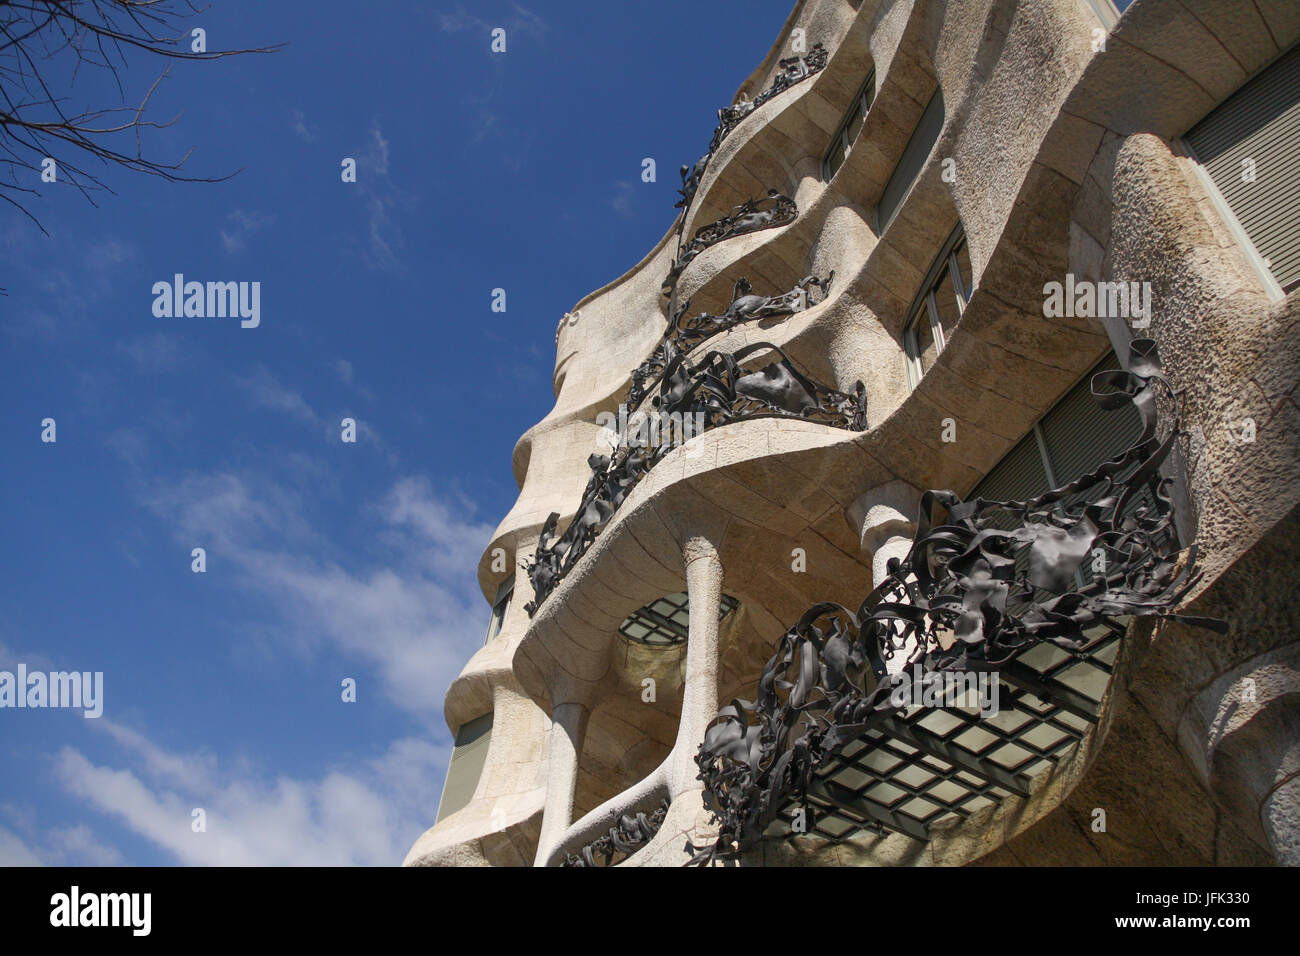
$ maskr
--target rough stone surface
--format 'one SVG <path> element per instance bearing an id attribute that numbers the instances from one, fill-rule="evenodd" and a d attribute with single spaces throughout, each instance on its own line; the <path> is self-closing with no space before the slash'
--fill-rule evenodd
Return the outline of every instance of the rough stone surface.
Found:
<path id="1" fill-rule="evenodd" d="M 689 761 L 718 702 L 749 694 L 775 641 L 810 605 L 827 599 L 855 606 L 873 582 L 872 560 L 903 548 L 919 490 L 968 491 L 1109 348 L 1122 354 L 1134 332 L 1122 318 L 1044 318 L 1044 284 L 1066 279 L 1150 282 L 1154 316 L 1149 330 L 1183 403 L 1182 465 L 1170 472 L 1187 506 L 1180 529 L 1198 545 L 1204 575 L 1186 612 L 1228 620 L 1227 635 L 1170 622 L 1136 624 L 1126 636 L 1097 727 L 1019 796 L 935 827 L 930 842 L 863 832 L 835 846 L 812 836 L 748 848 L 742 865 L 1297 864 L 1300 860 L 1300 737 L 1295 546 L 1300 530 L 1300 291 L 1279 299 L 1264 282 L 1176 139 L 1300 35 L 1300 9 L 1291 1 L 1136 0 L 1094 50 L 1095 14 L 1079 0 L 937 2 L 933 0 L 802 0 L 741 92 L 751 98 L 769 86 L 797 28 L 831 53 L 825 70 L 765 103 L 729 134 L 680 224 L 686 236 L 771 187 L 797 199 L 795 223 L 717 243 L 688 264 L 676 289 L 693 311 L 723 312 L 743 275 L 761 295 L 781 294 L 806 275 L 836 273 L 828 299 L 798 316 L 743 325 L 700 346 L 699 353 L 765 341 L 781 346 L 811 377 L 844 391 L 861 379 L 868 393 L 868 430 L 859 434 L 788 420 L 751 421 L 710 430 L 671 452 L 632 492 L 575 567 L 530 619 L 522 605 L 532 594 L 522 564 L 551 511 L 566 525 L 580 502 L 600 435 L 596 414 L 616 408 L 667 324 L 671 304 L 659 293 L 677 250 L 677 223 L 632 270 L 573 305 L 556 328 L 555 406 L 519 439 L 511 464 L 521 493 L 485 548 L 478 579 L 488 601 L 511 574 L 516 588 L 499 634 L 469 661 L 445 697 L 450 728 L 492 711 L 495 729 L 473 800 L 419 837 L 408 865 L 532 865 L 599 836 L 621 815 L 672 800 L 663 828 L 623 865 L 679 865 L 714 835 Z M 903 341 L 912 306 L 943 242 L 960 223 L 970 252 L 973 293 L 932 368 L 912 388 Z M 668 649 L 633 645 L 617 632 L 626 616 L 692 582 L 692 640 Z M 875 209 L 931 95 L 942 92 L 945 121 L 934 148 L 883 233 Z M 829 183 L 820 168 L 833 131 L 872 68 L 875 97 L 856 142 Z M 741 603 L 720 627 L 700 616 L 723 592 Z M 957 442 L 940 440 L 945 418 L 956 422 Z M 1255 421 L 1255 442 L 1240 440 L 1243 419 Z"/>

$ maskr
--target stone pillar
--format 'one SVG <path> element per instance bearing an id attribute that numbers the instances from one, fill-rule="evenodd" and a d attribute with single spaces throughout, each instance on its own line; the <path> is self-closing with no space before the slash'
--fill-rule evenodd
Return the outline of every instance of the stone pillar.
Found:
<path id="1" fill-rule="evenodd" d="M 1300 866 L 1300 772 L 1294 772 L 1274 788 L 1266 798 L 1261 808 L 1261 820 L 1277 861 L 1281 866 Z"/>
<path id="2" fill-rule="evenodd" d="M 689 616 L 684 693 L 678 732 L 668 772 L 669 791 L 674 798 L 688 790 L 702 788 L 694 758 L 708 725 L 718 713 L 719 617 L 723 575 L 720 559 L 712 543 L 702 538 L 691 538 L 683 549 L 689 604 Z"/>
<path id="3" fill-rule="evenodd" d="M 871 558 L 873 587 L 878 586 L 888 575 L 887 562 L 892 558 L 904 559 L 910 549 L 916 527 L 915 520 L 921 492 L 900 480 L 893 480 L 870 490 L 851 503 L 846 515 L 851 527 L 859 537 L 861 550 Z M 888 673 L 901 671 L 910 649 L 905 649 L 887 662 Z"/>
<path id="4" fill-rule="evenodd" d="M 1272 852 L 1279 865 L 1300 866 L 1300 642 L 1264 653 L 1219 678 L 1190 700 L 1179 726 L 1180 742 L 1221 808 L 1230 815 L 1239 829 Z"/>
<path id="5" fill-rule="evenodd" d="M 561 841 L 572 820 L 579 760 L 582 750 L 590 712 L 585 704 L 573 701 L 553 704 L 552 724 L 550 732 L 546 799 L 534 866 L 545 866 L 553 848 Z"/>

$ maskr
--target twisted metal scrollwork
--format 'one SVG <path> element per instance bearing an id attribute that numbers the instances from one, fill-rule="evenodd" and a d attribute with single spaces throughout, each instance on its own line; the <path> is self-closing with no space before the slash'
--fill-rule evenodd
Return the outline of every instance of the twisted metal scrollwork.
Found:
<path id="1" fill-rule="evenodd" d="M 798 369 L 781 348 L 761 341 L 731 353 L 711 351 L 697 364 L 679 353 L 668 362 L 651 405 L 663 431 L 671 432 L 676 423 L 675 440 L 645 441 L 643 424 L 649 419 L 655 436 L 654 418 L 644 411 L 634 430 L 624 430 L 612 455 L 593 454 L 588 460 L 592 473 L 573 521 L 562 535 L 556 535 L 559 513 L 552 513 L 544 525 L 533 558 L 524 565 L 536 596 L 524 606 L 530 616 L 584 553 L 634 487 L 676 445 L 697 433 L 739 421 L 776 417 L 800 419 L 858 431 L 866 428 L 866 396 L 862 381 L 856 382 L 852 393 L 844 393 L 815 382 Z M 759 370 L 748 370 L 741 364 L 752 355 L 770 351 L 780 357 Z M 699 423 L 695 428 L 681 428 L 681 423 Z"/>
<path id="2" fill-rule="evenodd" d="M 699 228 L 691 240 L 682 248 L 663 284 L 662 293 L 669 296 L 681 273 L 698 254 L 712 245 L 737 236 L 789 224 L 798 216 L 798 209 L 795 201 L 771 188 L 764 199 L 749 199 L 736 208 L 734 213 Z"/>
<path id="3" fill-rule="evenodd" d="M 567 854 L 563 866 L 568 867 L 585 867 L 608 866 L 625 858 L 649 842 L 662 826 L 669 807 L 669 801 L 665 798 L 649 816 L 639 811 L 635 816 L 623 815 L 616 826 L 610 828 L 607 833 L 581 849 L 578 854 Z"/>
<path id="4" fill-rule="evenodd" d="M 996 671 L 1030 648 L 1046 641 L 1073 653 L 1088 644 L 1083 629 L 1126 615 L 1170 618 L 1225 631 L 1223 623 L 1171 613 L 1198 580 L 1195 545 L 1184 554 L 1171 553 L 1174 508 L 1159 470 L 1179 436 L 1177 396 L 1161 373 L 1153 341 L 1133 341 L 1128 371 L 1099 372 L 1092 380 L 1094 398 L 1107 410 L 1132 402 L 1141 416 L 1141 436 L 1128 450 L 1067 485 L 1027 501 L 962 500 L 950 491 L 929 491 L 922 498 L 914 541 L 904 560 L 890 559 L 887 578 L 853 611 L 833 602 L 814 605 L 788 630 L 762 672 L 755 701 L 734 700 L 712 721 L 696 759 L 720 833 L 715 843 L 699 849 L 691 864 L 731 857 L 758 840 L 785 804 L 808 793 L 813 773 L 829 755 L 901 710 L 894 702 L 917 676 L 954 671 Z M 1158 435 L 1156 393 L 1167 395 L 1175 410 L 1173 426 L 1163 438 Z M 902 654 L 903 671 L 886 664 Z M 1011 530 L 1002 529 L 1008 516 L 1018 519 Z"/>
<path id="5" fill-rule="evenodd" d="M 722 142 L 748 115 L 766 102 L 787 89 L 818 72 L 825 67 L 829 54 L 819 42 L 806 54 L 779 60 L 779 70 L 770 87 L 751 101 L 745 101 L 718 110 L 718 123 L 710 142 L 709 155 L 715 153 Z"/>
<path id="6" fill-rule="evenodd" d="M 733 286 L 733 297 L 726 310 L 718 317 L 705 312 L 688 319 L 684 318 L 691 304 L 689 299 L 675 312 L 660 342 L 646 360 L 632 372 L 632 383 L 627 402 L 630 408 L 638 408 L 645 395 L 649 384 L 653 383 L 675 357 L 687 354 L 707 339 L 748 321 L 795 314 L 825 301 L 834 274 L 833 270 L 824 280 L 810 274 L 797 282 L 793 289 L 781 295 L 765 296 L 754 294 L 748 279 L 742 275 Z"/>
<path id="7" fill-rule="evenodd" d="M 679 191 L 680 198 L 673 208 L 681 208 L 683 219 L 693 200 L 710 161 L 725 138 L 752 112 L 772 98 L 824 68 L 829 54 L 819 42 L 808 53 L 779 60 L 779 70 L 770 87 L 751 101 L 743 101 L 718 110 L 718 123 L 711 138 L 708 152 L 692 165 L 683 165 L 680 171 L 682 185 Z"/>
<path id="8" fill-rule="evenodd" d="M 731 353 L 711 351 L 696 365 L 680 354 L 670 362 L 663 373 L 659 393 L 652 400 L 652 406 L 662 412 L 687 414 L 704 413 L 707 428 L 716 427 L 738 421 L 777 417 L 802 419 L 856 431 L 866 428 L 866 399 L 864 385 L 859 379 L 851 393 L 844 393 L 815 382 L 800 371 L 780 347 L 768 342 L 757 342 Z M 748 371 L 740 365 L 749 356 L 770 350 L 781 357 L 758 371 Z"/>

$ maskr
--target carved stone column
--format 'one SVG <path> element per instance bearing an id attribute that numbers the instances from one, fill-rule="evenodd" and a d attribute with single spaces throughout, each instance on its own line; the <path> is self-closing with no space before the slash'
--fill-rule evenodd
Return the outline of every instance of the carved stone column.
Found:
<path id="1" fill-rule="evenodd" d="M 546 799 L 534 866 L 544 866 L 554 848 L 562 839 L 572 820 L 577 781 L 578 763 L 582 752 L 590 711 L 584 703 L 570 701 L 553 705 L 552 724 L 550 732 Z"/>
<path id="2" fill-rule="evenodd" d="M 684 695 L 677 737 L 669 770 L 669 790 L 673 798 L 688 790 L 702 788 L 694 758 L 709 723 L 718 711 L 719 616 L 723 576 L 723 569 L 715 547 L 705 538 L 693 538 L 688 541 L 683 550 L 689 602 L 689 616 Z"/>
<path id="3" fill-rule="evenodd" d="M 666 791 L 671 803 L 655 838 L 626 861 L 629 866 L 680 866 L 692 858 L 685 845 L 703 846 L 717 839 L 716 827 L 710 822 L 711 814 L 705 807 L 703 788 L 695 758 L 710 722 L 718 713 L 719 615 L 724 569 L 713 543 L 703 538 L 691 538 L 683 548 L 689 603 L 689 618 L 684 697 L 676 742 L 664 765 Z"/>
<path id="4" fill-rule="evenodd" d="M 870 490 L 851 503 L 846 515 L 851 528 L 858 534 L 862 552 L 871 557 L 873 587 L 878 586 L 888 575 L 887 565 L 890 558 L 903 559 L 910 549 L 916 526 L 915 521 L 921 492 L 905 482 L 893 480 Z M 888 673 L 895 673 L 902 669 L 908 653 L 895 654 L 887 663 Z"/>
<path id="5" fill-rule="evenodd" d="M 1300 867 L 1300 642 L 1260 655 L 1216 680 L 1191 700 L 1179 726 L 1180 741 L 1220 806 L 1231 814 L 1241 830 L 1272 851 L 1278 864 Z"/>

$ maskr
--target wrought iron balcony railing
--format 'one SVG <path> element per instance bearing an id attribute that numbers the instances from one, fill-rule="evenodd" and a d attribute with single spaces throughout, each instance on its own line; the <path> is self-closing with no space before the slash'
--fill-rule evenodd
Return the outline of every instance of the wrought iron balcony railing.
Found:
<path id="1" fill-rule="evenodd" d="M 612 455 L 593 454 L 588 460 L 592 473 L 574 519 L 562 535 L 556 535 L 559 513 L 552 513 L 542 528 L 534 558 L 525 565 L 536 596 L 524 606 L 531 616 L 564 575 L 574 566 L 634 487 L 672 448 L 699 433 L 732 423 L 765 418 L 799 419 L 861 432 L 866 426 L 866 400 L 864 384 L 857 380 L 852 393 L 844 393 L 815 382 L 799 370 L 780 347 L 762 341 L 733 352 L 710 351 L 697 364 L 680 354 L 673 357 L 664 369 L 651 404 L 654 413 L 644 414 L 620 435 Z M 770 352 L 780 357 L 758 370 L 748 370 L 741 364 L 752 355 Z"/>
<path id="2" fill-rule="evenodd" d="M 688 299 L 673 315 L 663 336 L 647 360 L 633 371 L 633 383 L 626 403 L 633 409 L 639 407 L 649 388 L 657 382 L 669 363 L 678 356 L 685 355 L 710 338 L 748 321 L 792 315 L 824 302 L 834 276 L 833 270 L 825 279 L 810 275 L 799 281 L 791 291 L 775 296 L 754 295 L 750 281 L 742 275 L 733 286 L 733 297 L 726 310 L 718 317 L 705 312 L 685 320 L 690 304 Z M 814 288 L 820 295 L 814 297 Z"/>
<path id="3" fill-rule="evenodd" d="M 665 798 L 652 813 L 637 812 L 635 816 L 625 815 L 603 835 L 585 846 L 576 854 L 567 854 L 563 866 L 568 867 L 592 867 L 613 865 L 635 852 L 650 841 L 662 825 L 669 807 L 669 801 Z"/>
<path id="4" fill-rule="evenodd" d="M 718 123 L 711 138 L 708 152 L 693 165 L 681 167 L 682 186 L 679 190 L 680 199 L 674 208 L 681 208 L 683 221 L 710 161 L 725 138 L 750 114 L 773 97 L 823 69 L 829 54 L 819 42 L 809 53 L 779 60 L 779 70 L 771 86 L 751 101 L 742 101 L 718 110 Z"/>
<path id="5" fill-rule="evenodd" d="M 891 559 L 888 577 L 853 611 L 835 603 L 816 604 L 787 632 L 763 671 L 754 702 L 737 700 L 719 711 L 696 756 L 720 835 L 691 861 L 699 864 L 733 856 L 757 842 L 789 804 L 845 800 L 848 810 L 872 825 L 925 835 L 903 817 L 878 813 L 814 777 L 821 766 L 852 743 L 860 765 L 864 753 L 888 749 L 914 682 L 948 674 L 1002 672 L 1040 699 L 1053 697 L 1051 682 L 1026 677 L 1016 658 L 1048 644 L 1075 656 L 1095 647 L 1096 637 L 1084 634 L 1125 615 L 1170 618 L 1223 631 L 1224 623 L 1171 613 L 1197 581 L 1195 545 L 1184 555 L 1170 551 L 1174 507 L 1159 471 L 1179 436 L 1178 398 L 1161 373 L 1153 341 L 1131 342 L 1129 369 L 1100 372 L 1093 379 L 1093 395 L 1106 410 L 1132 401 L 1141 417 L 1142 434 L 1128 450 L 1067 485 L 1027 501 L 961 500 L 949 491 L 929 491 L 922 498 L 914 541 L 904 560 Z M 1159 437 L 1155 393 L 1167 395 L 1176 411 L 1171 429 Z M 1014 793 L 1026 794 L 1023 780 L 990 767 L 984 776 Z M 962 770 L 963 754 L 938 740 L 939 769 Z M 904 736 L 913 752 L 926 744 Z M 1145 491 L 1148 504 L 1128 506 Z M 944 517 L 937 526 L 931 519 L 937 507 Z M 900 654 L 904 668 L 888 666 Z M 1006 530 L 1007 514 L 1018 520 Z"/>
<path id="6" fill-rule="evenodd" d="M 536 552 L 524 566 L 536 594 L 525 606 L 530 616 L 584 552 L 634 486 L 672 448 L 699 433 L 732 422 L 770 417 L 797 418 L 854 430 L 866 428 L 866 397 L 860 380 L 850 395 L 817 383 L 801 372 L 783 351 L 770 343 L 758 343 L 732 353 L 712 351 L 697 364 L 689 361 L 688 354 L 710 338 L 745 322 L 796 314 L 824 301 L 834 277 L 833 271 L 825 279 L 809 274 L 786 293 L 774 296 L 756 295 L 746 277 L 736 280 L 731 303 L 719 317 L 704 312 L 686 320 L 689 300 L 676 312 L 652 354 L 633 372 L 628 397 L 620 409 L 618 437 L 609 455 L 594 454 L 587 459 L 592 473 L 573 521 L 562 535 L 556 535 L 559 513 L 552 513 L 543 527 Z M 761 370 L 745 370 L 740 364 L 751 355 L 770 350 L 781 357 Z M 642 409 L 648 396 L 653 412 Z"/>
<path id="7" fill-rule="evenodd" d="M 681 248 L 660 290 L 664 296 L 671 296 L 681 273 L 692 260 L 710 246 L 734 237 L 790 224 L 797 218 L 798 210 L 795 201 L 770 188 L 764 199 L 749 199 L 736 208 L 734 213 L 699 228 L 689 242 Z"/>

